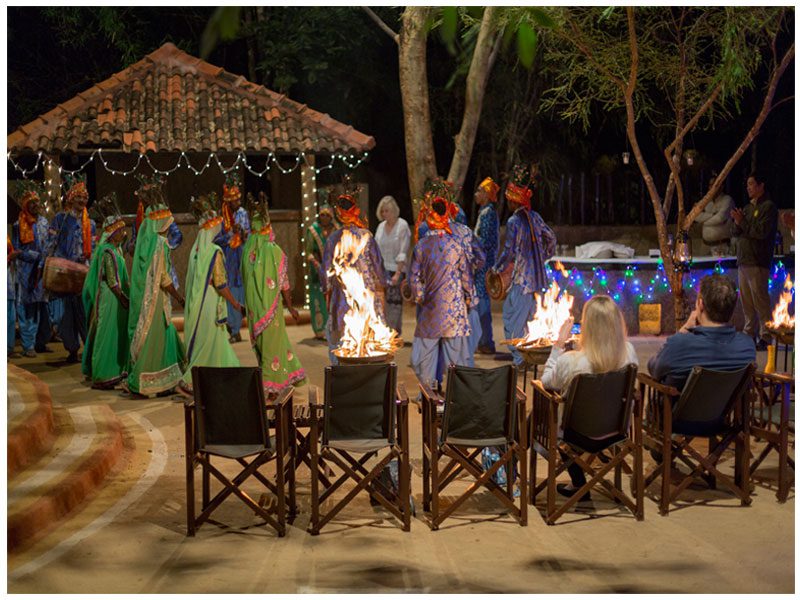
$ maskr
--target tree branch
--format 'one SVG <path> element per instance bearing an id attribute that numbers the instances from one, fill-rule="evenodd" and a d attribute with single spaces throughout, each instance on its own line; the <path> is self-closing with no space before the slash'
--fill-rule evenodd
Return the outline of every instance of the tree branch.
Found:
<path id="1" fill-rule="evenodd" d="M 399 44 L 399 35 L 394 31 L 373 11 L 369 7 L 363 6 L 362 8 L 373 21 L 397 44 Z"/>
<path id="2" fill-rule="evenodd" d="M 712 186 L 701 200 L 696 203 L 684 220 L 684 230 L 688 228 L 708 203 L 717 196 L 724 180 L 758 134 L 763 124 L 773 107 L 772 102 L 780 79 L 794 58 L 795 52 L 795 46 L 793 42 L 779 64 L 772 73 L 767 91 L 760 111 L 755 121 L 737 149 L 724 166 Z"/>

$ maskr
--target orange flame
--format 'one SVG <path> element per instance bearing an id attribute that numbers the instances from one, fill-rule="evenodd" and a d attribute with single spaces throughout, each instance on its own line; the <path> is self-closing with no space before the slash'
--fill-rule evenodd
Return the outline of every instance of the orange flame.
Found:
<path id="1" fill-rule="evenodd" d="M 568 271 L 560 261 L 556 261 L 553 265 L 553 269 L 560 272 L 565 278 L 569 278 L 570 274 L 569 269 Z"/>
<path id="2" fill-rule="evenodd" d="M 400 344 L 396 331 L 388 327 L 376 312 L 374 293 L 367 288 L 363 278 L 354 265 L 363 252 L 370 238 L 366 235 L 357 236 L 345 228 L 335 250 L 329 275 L 337 277 L 342 285 L 348 305 L 348 310 L 344 317 L 344 330 L 337 353 L 344 356 L 355 357 L 374 356 L 394 352 Z"/>
<path id="3" fill-rule="evenodd" d="M 544 346 L 553 344 L 558 338 L 559 331 L 563 325 L 571 316 L 571 311 L 575 298 L 565 291 L 559 298 L 560 287 L 554 280 L 547 292 L 542 296 L 538 293 L 534 294 L 536 305 L 536 311 L 532 320 L 527 323 L 527 332 L 522 345 L 535 345 Z"/>
<path id="4" fill-rule="evenodd" d="M 784 285 L 784 290 L 781 295 L 778 302 L 773 311 L 771 321 L 767 323 L 768 327 L 774 329 L 794 329 L 795 321 L 794 315 L 789 315 L 789 306 L 792 302 L 793 298 L 792 292 L 793 288 L 793 283 L 788 273 Z"/>

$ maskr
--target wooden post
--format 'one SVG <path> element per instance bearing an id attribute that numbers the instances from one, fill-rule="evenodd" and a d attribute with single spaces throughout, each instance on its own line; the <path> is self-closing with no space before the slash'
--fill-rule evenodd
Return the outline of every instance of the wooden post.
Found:
<path id="1" fill-rule="evenodd" d="M 315 155 L 306 155 L 304 161 L 301 165 L 301 201 L 302 207 L 300 225 L 302 268 L 302 274 L 304 307 L 308 308 L 310 304 L 308 273 L 308 265 L 306 253 L 306 233 L 316 219 L 317 213 L 317 193 Z"/>
<path id="2" fill-rule="evenodd" d="M 61 206 L 61 188 L 62 178 L 59 168 L 60 164 L 60 160 L 58 156 L 45 155 L 43 168 L 45 191 L 46 211 L 48 220 L 52 219 L 59 211 Z"/>

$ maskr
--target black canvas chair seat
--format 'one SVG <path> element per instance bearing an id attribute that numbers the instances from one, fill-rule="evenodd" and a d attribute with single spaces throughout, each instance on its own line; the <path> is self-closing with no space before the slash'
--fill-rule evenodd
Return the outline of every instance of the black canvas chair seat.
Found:
<path id="1" fill-rule="evenodd" d="M 478 488 L 485 487 L 506 506 L 522 526 L 527 525 L 527 486 L 525 454 L 527 448 L 524 425 L 525 413 L 525 395 L 516 388 L 516 371 L 512 366 L 484 369 L 450 365 L 447 375 L 446 393 L 443 399 L 421 383 L 423 423 L 423 507 L 430 512 L 429 526 L 435 530 L 465 502 Z M 472 476 L 476 481 L 444 510 L 440 512 L 440 498 L 444 490 L 462 473 Z M 489 470 L 484 471 L 477 459 L 483 448 L 498 447 L 502 456 Z M 492 478 L 502 466 L 507 472 L 507 485 L 501 488 Z M 519 487 L 520 491 L 519 507 L 514 497 L 514 477 L 515 465 L 520 467 Z M 439 464 L 441 458 L 449 459 L 442 469 Z"/>
<path id="2" fill-rule="evenodd" d="M 793 454 L 795 433 L 794 418 L 794 378 L 788 375 L 773 373 L 755 373 L 750 396 L 750 434 L 757 440 L 767 442 L 758 457 L 753 461 L 749 472 L 751 476 L 755 473 L 768 455 L 774 452 L 778 459 L 778 468 L 776 497 L 779 503 L 785 503 L 794 481 L 794 458 Z"/>
<path id="3" fill-rule="evenodd" d="M 285 536 L 287 515 L 286 497 L 288 488 L 290 520 L 296 512 L 295 499 L 294 464 L 292 453 L 292 387 L 286 388 L 274 403 L 266 404 L 260 368 L 247 367 L 193 367 L 192 372 L 194 399 L 184 402 L 186 445 L 187 509 L 187 533 L 191 537 L 229 495 L 234 495 L 276 530 L 279 536 Z M 276 496 L 276 508 L 268 510 L 264 508 L 241 489 L 242 484 L 251 478 L 256 479 Z M 212 463 L 212 457 L 234 460 L 243 468 L 235 477 L 229 478 Z M 194 472 L 197 465 L 202 467 L 202 513 L 195 517 Z M 259 470 L 271 461 L 275 463 L 275 482 L 268 479 Z M 222 489 L 211 499 L 211 475 L 223 485 Z M 274 413 L 271 419 L 276 434 L 270 435 L 267 412 Z"/>
<path id="4" fill-rule="evenodd" d="M 545 520 L 551 526 L 587 493 L 598 486 L 614 500 L 625 505 L 638 521 L 645 518 L 641 483 L 642 471 L 641 405 L 635 392 L 636 366 L 631 364 L 612 372 L 597 374 L 582 374 L 574 377 L 564 395 L 545 389 L 540 381 L 533 380 L 533 408 L 529 422 L 531 445 L 530 470 L 531 504 L 535 504 L 536 495 L 547 489 Z M 556 507 L 556 479 L 573 463 L 586 473 L 586 483 L 560 506 Z M 538 455 L 547 459 L 547 478 L 539 484 L 536 479 Z M 620 482 L 623 470 L 632 477 L 633 499 L 626 494 Z M 563 414 L 560 428 L 558 422 L 559 406 L 563 406 Z M 613 469 L 614 475 L 613 483 L 605 478 Z M 627 457 L 632 457 L 633 465 L 628 464 Z"/>
<path id="5" fill-rule="evenodd" d="M 399 520 L 404 531 L 410 531 L 410 472 L 408 430 L 408 399 L 402 387 L 397 385 L 397 368 L 395 364 L 377 364 L 373 365 L 346 365 L 327 367 L 325 371 L 325 390 L 323 403 L 319 402 L 319 389 L 312 385 L 309 391 L 310 423 L 311 429 L 309 436 L 311 465 L 312 511 L 309 530 L 314 536 L 361 492 L 366 492 Z M 321 510 L 323 503 L 348 480 L 357 484 L 337 503 L 324 514 Z M 389 489 L 381 474 L 393 459 L 398 462 L 399 485 L 397 490 Z M 338 478 L 329 478 L 323 475 L 323 464 L 338 469 Z"/>
<path id="6" fill-rule="evenodd" d="M 204 446 L 203 451 L 209 454 L 225 458 L 243 458 L 257 454 L 262 453 L 274 454 L 274 449 L 276 442 L 276 436 L 270 436 L 270 445 L 266 446 L 262 445 L 218 445 L 212 444 Z"/>
<path id="7" fill-rule="evenodd" d="M 639 374 L 640 390 L 645 401 L 644 442 L 658 460 L 656 465 L 644 478 L 644 488 L 649 487 L 657 477 L 661 476 L 661 496 L 659 500 L 659 512 L 668 516 L 670 504 L 697 478 L 702 479 L 713 489 L 719 480 L 740 499 L 742 505 L 750 505 L 749 460 L 749 422 L 746 397 L 752 380 L 755 365 L 748 365 L 740 369 L 728 371 L 716 371 L 697 367 L 693 368 L 682 390 L 659 383 L 646 374 Z M 717 465 L 723 453 L 731 444 L 735 444 L 735 474 L 733 480 L 720 472 Z M 690 473 L 678 481 L 673 482 L 671 464 L 677 459 L 689 468 Z M 691 443 L 697 438 L 708 439 L 708 452 L 703 454 Z"/>

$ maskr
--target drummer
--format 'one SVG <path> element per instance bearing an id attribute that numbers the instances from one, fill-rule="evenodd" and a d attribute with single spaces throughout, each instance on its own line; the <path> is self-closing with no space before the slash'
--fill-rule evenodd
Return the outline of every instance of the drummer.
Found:
<path id="1" fill-rule="evenodd" d="M 532 175 L 525 166 L 517 165 L 507 186 L 505 196 L 514 212 L 507 223 L 505 245 L 492 270 L 496 273 L 501 273 L 512 264 L 513 266 L 509 288 L 503 307 L 504 336 L 509 339 L 524 336 L 527 322 L 532 319 L 535 309 L 534 292 L 542 293 L 548 286 L 545 268 L 545 261 L 555 254 L 556 236 L 538 213 L 531 209 L 531 201 L 533 181 Z M 509 346 L 515 366 L 520 366 L 523 362 L 521 355 L 513 346 Z"/>
<path id="2" fill-rule="evenodd" d="M 89 197 L 85 179 L 78 176 L 67 181 L 68 189 L 65 199 L 65 210 L 56 214 L 50 225 L 49 234 L 48 254 L 56 257 L 83 264 L 88 266 L 95 243 L 96 227 L 94 222 L 88 218 L 87 205 Z M 80 361 L 78 354 L 81 339 L 86 340 L 86 319 L 81 296 L 81 290 L 77 289 L 76 293 L 62 294 L 50 294 L 51 314 L 68 354 L 67 363 L 76 363 Z"/>
<path id="3" fill-rule="evenodd" d="M 17 281 L 16 304 L 24 357 L 35 357 L 37 352 L 47 352 L 52 351 L 45 345 L 50 338 L 50 326 L 42 276 L 46 254 L 46 247 L 48 236 L 48 223 L 42 212 L 40 197 L 41 186 L 30 180 L 17 201 L 21 209 L 18 221 L 12 226 L 11 241 L 14 248 L 15 265 Z"/>

